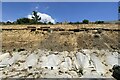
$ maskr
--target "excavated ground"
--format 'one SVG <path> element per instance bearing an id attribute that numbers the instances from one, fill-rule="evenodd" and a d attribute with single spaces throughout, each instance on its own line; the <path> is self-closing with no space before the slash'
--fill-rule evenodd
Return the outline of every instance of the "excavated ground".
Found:
<path id="1" fill-rule="evenodd" d="M 48 31 L 40 31 L 42 30 L 32 31 L 32 32 L 29 30 L 15 30 L 5 31 L 3 30 L 2 32 L 2 51 L 4 51 L 9 50 L 9 51 L 21 49 L 31 50 L 38 49 L 46 49 L 54 51 L 72 51 L 82 49 L 110 49 L 108 50 L 116 49 L 118 50 L 120 48 L 119 45 L 120 44 L 119 39 L 119 31 L 105 31 L 103 30 L 99 31 L 95 30 L 81 31 L 77 32 L 69 31 L 53 31 L 52 33 Z M 87 28 L 93 26 L 95 27 L 93 28 L 99 28 L 116 29 L 118 28 L 117 24 L 111 25 L 106 24 L 96 25 L 82 25 L 81 23 L 81 26 L 79 24 L 78 26 L 83 28 L 83 26 Z M 72 29 L 73 29 L 73 26 L 75 27 L 76 29 L 76 25 L 72 25 L 72 26 L 68 25 L 61 25 L 61 28 L 68 29 L 68 27 Z M 16 26 L 11 26 L 10 24 L 10 27 L 8 26 L 3 26 L 3 29 L 7 29 L 5 28 L 20 28 L 20 25 Z M 60 25 L 52 25 L 49 27 L 60 27 Z M 28 26 L 26 25 L 22 25 L 21 28 L 26 27 Z M 38 25 L 34 25 L 35 27 L 39 27 Z M 42 25 L 45 26 L 49 26 L 47 25 Z"/>
<path id="2" fill-rule="evenodd" d="M 84 25 L 83 24 L 79 25 L 32 25 L 30 26 L 40 27 L 44 27 L 57 28 L 57 27 L 65 29 L 89 28 L 99 28 L 110 29 L 106 31 L 104 30 L 88 30 L 76 32 L 72 31 L 44 31 L 38 30 L 34 31 L 28 30 L 7 30 L 10 29 L 18 29 L 25 28 L 29 25 L 6 25 L 2 26 L 2 30 L 0 34 L 2 39 L 2 52 L 0 52 L 0 78 L 52 78 L 109 78 L 112 80 L 114 80 L 112 76 L 112 72 L 111 70 L 114 65 L 119 64 L 120 56 L 120 45 L 119 47 L 120 42 L 119 35 L 119 31 L 112 31 L 112 29 L 119 29 L 118 25 L 116 24 L 104 24 L 98 25 L 92 24 L 88 24 Z"/>

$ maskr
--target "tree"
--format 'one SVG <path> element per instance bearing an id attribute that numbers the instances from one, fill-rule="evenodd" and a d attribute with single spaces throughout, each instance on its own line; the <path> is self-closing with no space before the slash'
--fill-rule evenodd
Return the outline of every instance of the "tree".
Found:
<path id="1" fill-rule="evenodd" d="M 53 23 L 52 22 L 48 22 L 48 24 L 53 25 Z"/>
<path id="2" fill-rule="evenodd" d="M 118 3 L 118 21 L 120 21 L 120 0 Z"/>
<path id="3" fill-rule="evenodd" d="M 120 14 L 120 7 L 119 5 L 118 11 Z"/>
<path id="4" fill-rule="evenodd" d="M 68 24 L 73 24 L 73 22 L 69 22 Z"/>
<path id="5" fill-rule="evenodd" d="M 8 21 L 7 20 L 6 24 L 12 24 L 12 22 Z"/>
<path id="6" fill-rule="evenodd" d="M 74 24 L 80 24 L 80 22 L 74 22 Z"/>
<path id="7" fill-rule="evenodd" d="M 0 25 L 5 25 L 5 22 L 0 22 Z"/>
<path id="8" fill-rule="evenodd" d="M 62 22 L 56 22 L 56 24 L 62 24 Z"/>
<path id="9" fill-rule="evenodd" d="M 21 19 L 17 19 L 16 23 L 19 24 L 29 24 L 30 23 L 30 19 L 26 18 L 19 18 Z"/>
<path id="10" fill-rule="evenodd" d="M 105 22 L 103 21 L 96 21 L 95 24 L 103 24 Z"/>
<path id="11" fill-rule="evenodd" d="M 39 12 L 33 11 L 33 13 L 31 14 L 33 14 L 32 18 L 33 18 L 34 23 L 38 23 L 39 20 L 41 20 L 41 16 L 40 18 L 37 14 Z"/>
<path id="12" fill-rule="evenodd" d="M 27 18 L 19 18 L 21 19 L 17 19 L 16 23 L 19 24 L 30 24 L 31 22 L 31 20 Z"/>
<path id="13" fill-rule="evenodd" d="M 87 24 L 89 23 L 89 20 L 84 19 L 82 22 L 82 23 Z"/>

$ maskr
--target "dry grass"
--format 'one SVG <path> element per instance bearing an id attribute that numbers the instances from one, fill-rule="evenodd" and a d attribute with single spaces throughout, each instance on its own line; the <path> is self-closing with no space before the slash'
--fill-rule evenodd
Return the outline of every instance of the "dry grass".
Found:
<path id="1" fill-rule="evenodd" d="M 53 28 L 57 28 L 70 29 L 83 28 L 100 28 L 113 29 L 118 29 L 118 24 L 81 24 L 71 25 L 67 24 L 69 25 L 65 24 L 57 24 L 59 25 L 55 24 L 57 25 L 2 25 L 2 29 L 12 29 L 10 28 L 16 29 L 27 28 L 27 26 L 34 26 L 38 28 L 46 26 L 47 27 Z"/>
<path id="2" fill-rule="evenodd" d="M 90 31 L 74 32 L 59 31 L 51 33 L 44 31 L 37 31 L 31 32 L 28 30 L 14 30 L 12 31 L 2 31 L 2 46 L 3 50 L 10 50 L 23 48 L 27 50 L 29 50 L 33 49 L 33 50 L 38 48 L 42 49 L 46 49 L 58 51 L 65 51 L 63 50 L 72 51 L 78 49 L 84 49 L 82 48 L 93 49 L 95 48 L 100 49 L 119 49 L 118 43 L 119 45 L 118 38 L 118 32 L 105 31 L 101 31 L 103 32 L 99 34 L 98 33 L 94 33 L 94 31 Z M 82 24 L 80 25 L 30 25 L 33 26 L 37 27 L 46 26 L 50 26 L 52 28 L 58 27 L 68 29 L 79 28 L 84 27 L 88 28 L 89 27 L 93 27 L 97 28 L 101 27 L 114 29 L 119 27 L 118 26 L 118 25 L 113 24 L 109 24 L 103 25 L 104 24 L 98 25 L 89 24 L 84 25 Z M 24 28 L 28 26 L 26 25 L 6 25 L 1 27 L 5 29 L 12 28 Z M 97 35 L 98 35 L 98 37 L 94 37 Z"/>

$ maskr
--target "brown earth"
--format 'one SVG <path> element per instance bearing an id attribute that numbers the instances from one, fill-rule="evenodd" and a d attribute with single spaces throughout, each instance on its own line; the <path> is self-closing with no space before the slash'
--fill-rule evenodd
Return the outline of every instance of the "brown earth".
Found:
<path id="1" fill-rule="evenodd" d="M 20 30 L 4 31 L 5 30 L 1 31 L 2 35 L 2 50 L 4 51 L 13 50 L 17 50 L 22 48 L 23 49 L 29 50 L 40 49 L 46 49 L 56 51 L 63 51 L 65 50 L 70 51 L 82 49 L 110 49 L 108 50 L 116 49 L 120 49 L 119 44 L 120 44 L 119 37 L 119 32 L 117 31 L 106 31 L 102 30 L 99 34 L 99 32 L 95 30 L 83 31 L 78 32 L 68 31 L 54 31 L 51 33 L 48 31 L 41 31 L 39 30 L 31 32 L 30 30 Z M 101 28 L 118 29 L 118 25 L 116 24 L 101 24 L 97 25 L 89 24 L 90 25 L 86 24 L 87 25 L 80 24 L 82 25 L 30 25 L 33 26 L 37 27 L 46 26 L 50 26 L 52 28 L 60 27 L 61 28 L 67 29 L 82 28 L 90 28 L 88 27 Z M 2 26 L 2 29 L 6 29 L 13 28 L 13 29 L 18 28 L 24 28 L 28 26 L 26 25 L 6 25 Z"/>

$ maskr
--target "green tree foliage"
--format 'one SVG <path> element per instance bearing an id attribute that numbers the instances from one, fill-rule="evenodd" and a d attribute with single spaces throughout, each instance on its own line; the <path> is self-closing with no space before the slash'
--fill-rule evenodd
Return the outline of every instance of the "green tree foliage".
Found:
<path id="1" fill-rule="evenodd" d="M 53 23 L 52 22 L 48 22 L 48 24 L 53 25 Z"/>
<path id="2" fill-rule="evenodd" d="M 27 18 L 19 18 L 21 19 L 17 19 L 16 23 L 19 24 L 29 24 L 33 22 L 29 19 Z"/>
<path id="3" fill-rule="evenodd" d="M 14 23 L 12 22 L 9 21 L 5 22 L 0 22 L 0 25 L 10 25 Z"/>
<path id="4" fill-rule="evenodd" d="M 74 22 L 74 24 L 80 24 L 80 22 Z"/>
<path id="5" fill-rule="evenodd" d="M 103 21 L 96 21 L 95 24 L 103 24 L 105 22 Z"/>
<path id="6" fill-rule="evenodd" d="M 8 21 L 7 20 L 6 24 L 12 24 L 12 22 Z"/>
<path id="7" fill-rule="evenodd" d="M 38 23 L 39 20 L 41 20 L 41 16 L 40 18 L 37 14 L 39 12 L 33 11 L 32 15 L 33 13 L 32 19 L 33 17 L 33 22 L 36 23 Z"/>
<path id="8" fill-rule="evenodd" d="M 41 23 L 37 22 L 42 19 L 38 16 L 36 11 L 33 11 L 32 16 L 33 19 L 23 18 L 17 19 L 16 24 L 43 24 Z"/>
<path id="9" fill-rule="evenodd" d="M 62 22 L 56 22 L 56 24 L 62 24 Z"/>
<path id="10" fill-rule="evenodd" d="M 81 24 L 81 22 L 70 22 L 67 24 Z"/>
<path id="11" fill-rule="evenodd" d="M 120 4 L 119 4 L 119 7 L 118 7 L 118 17 L 119 19 L 118 19 L 120 21 Z M 120 3 L 120 2 L 119 2 Z"/>
<path id="12" fill-rule="evenodd" d="M 85 19 L 81 22 L 84 24 L 88 24 L 89 22 L 89 20 Z"/>
<path id="13" fill-rule="evenodd" d="M 0 25 L 4 25 L 6 23 L 4 22 L 0 22 Z"/>
<path id="14" fill-rule="evenodd" d="M 73 24 L 73 22 L 69 22 L 68 24 Z"/>
<path id="15" fill-rule="evenodd" d="M 120 13 L 120 5 L 118 8 L 118 12 Z"/>

